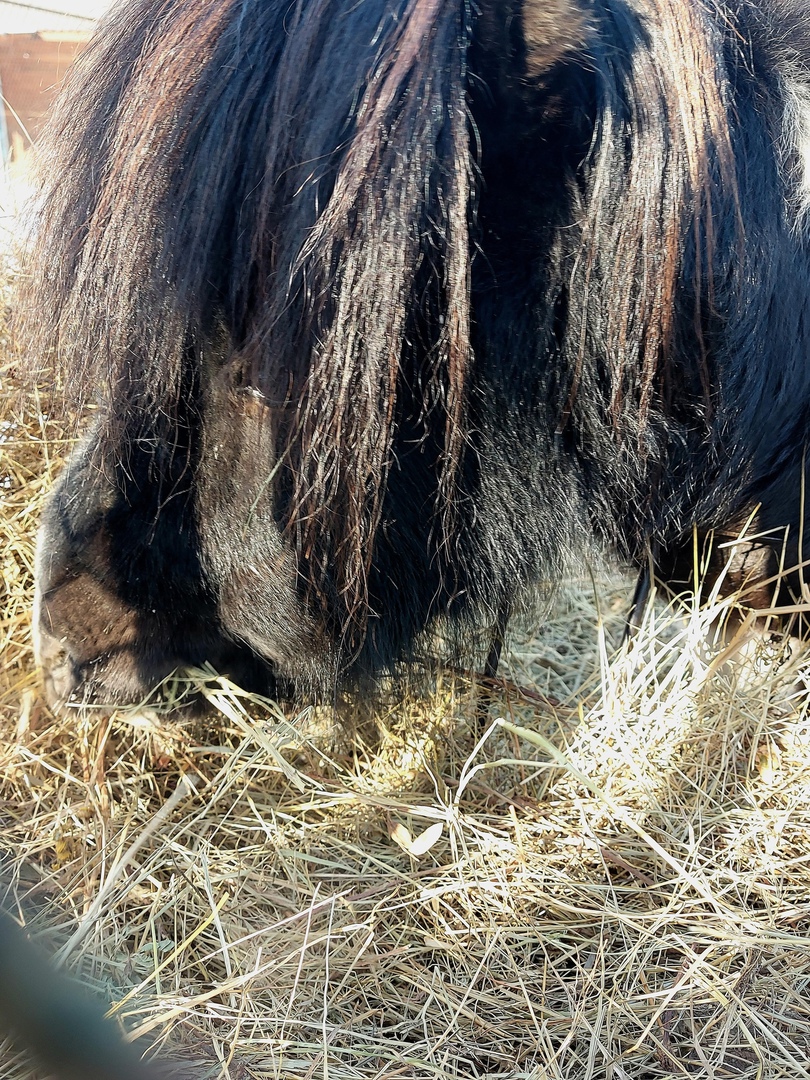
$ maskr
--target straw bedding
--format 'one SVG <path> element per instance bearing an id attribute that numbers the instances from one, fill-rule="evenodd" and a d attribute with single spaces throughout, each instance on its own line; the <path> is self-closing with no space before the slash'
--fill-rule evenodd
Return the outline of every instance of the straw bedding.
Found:
<path id="1" fill-rule="evenodd" d="M 0 693 L 0 881 L 3 903 L 87 985 L 106 999 L 125 1029 L 194 1078 L 508 1078 L 646 1080 L 666 1076 L 796 1078 L 810 1075 L 810 746 L 806 653 L 743 632 L 727 647 L 707 648 L 712 614 L 656 606 L 630 650 L 617 649 L 630 592 L 626 580 L 573 582 L 547 620 L 516 630 L 483 727 L 473 685 L 459 673 L 443 673 L 431 698 L 392 702 L 376 711 L 349 702 L 337 720 L 325 710 L 286 711 L 241 693 L 209 672 L 189 677 L 213 704 L 205 721 L 158 716 L 148 709 L 53 716 L 39 696 L 30 643 L 32 560 L 38 509 L 70 441 L 72 426 L 47 412 L 36 392 L 19 399 L 8 327 L 0 329 L 0 556 L 3 574 Z M 5 1043 L 0 1051 L 0 1075 L 6 1080 L 31 1076 L 26 1058 Z"/>

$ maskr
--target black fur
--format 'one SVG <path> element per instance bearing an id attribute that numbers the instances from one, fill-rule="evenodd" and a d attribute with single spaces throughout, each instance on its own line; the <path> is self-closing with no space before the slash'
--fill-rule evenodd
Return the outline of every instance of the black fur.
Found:
<path id="1" fill-rule="evenodd" d="M 96 396 L 99 416 L 48 506 L 38 556 L 38 648 L 59 698 L 84 680 L 103 694 L 131 698 L 177 665 L 209 659 L 259 687 L 274 676 L 314 691 L 396 670 L 440 624 L 462 650 L 530 590 L 551 586 L 573 564 L 605 549 L 639 564 L 653 547 L 674 578 L 694 528 L 732 535 L 752 519 L 731 585 L 755 578 L 757 603 L 772 601 L 769 579 L 780 561 L 797 564 L 804 516 L 800 494 L 810 398 L 810 266 L 801 144 L 805 82 L 810 101 L 810 25 L 803 0 L 485 0 L 361 0 L 131 0 L 112 15 L 76 66 L 52 125 L 32 268 L 31 331 L 36 356 L 56 352 L 65 383 L 81 402 Z"/>

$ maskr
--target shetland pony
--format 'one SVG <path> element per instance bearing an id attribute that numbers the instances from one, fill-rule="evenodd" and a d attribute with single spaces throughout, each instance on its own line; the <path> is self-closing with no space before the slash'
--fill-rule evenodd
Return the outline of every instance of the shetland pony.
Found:
<path id="1" fill-rule="evenodd" d="M 31 355 L 54 368 L 73 408 L 95 406 L 87 433 L 67 465 L 46 509 L 37 554 L 36 641 L 52 699 L 83 692 L 114 701 L 139 698 L 177 666 L 209 662 L 252 688 L 320 693 L 396 672 L 430 646 L 438 626 L 454 651 L 476 657 L 482 635 L 533 590 L 543 595 L 566 571 L 601 552 L 642 567 L 652 551 L 663 576 L 678 580 L 694 535 L 747 536 L 737 545 L 727 581 L 767 607 L 801 593 L 805 527 L 801 494 L 810 402 L 810 19 L 802 0 L 477 0 L 129 0 L 107 18 L 68 78 L 46 142 L 28 302 Z"/>

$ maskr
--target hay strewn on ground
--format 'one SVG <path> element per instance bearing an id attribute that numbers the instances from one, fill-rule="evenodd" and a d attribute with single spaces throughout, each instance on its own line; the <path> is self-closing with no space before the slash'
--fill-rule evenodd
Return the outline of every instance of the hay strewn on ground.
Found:
<path id="1" fill-rule="evenodd" d="M 65 433 L 34 396 L 17 406 L 12 359 L 5 340 L 0 399 L 0 480 L 3 582 L 0 694 L 0 878 L 3 902 L 85 982 L 108 998 L 116 1017 L 195 1078 L 508 1078 L 647 1080 L 668 1076 L 792 1078 L 810 1076 L 810 731 L 805 654 L 790 655 L 766 643 L 718 656 L 703 645 L 709 617 L 655 610 L 630 651 L 612 658 L 629 599 L 627 582 L 602 583 L 596 597 L 588 577 L 570 588 L 550 618 L 515 640 L 502 668 L 512 681 L 493 693 L 488 727 L 478 729 L 473 688 L 448 673 L 433 698 L 345 716 L 342 728 L 321 713 L 285 714 L 209 677 L 212 718 L 190 724 L 159 720 L 140 710 L 54 717 L 39 697 L 30 644 L 31 575 L 37 512 L 65 447 Z M 3 1080 L 31 1076 L 26 1060 L 7 1047 L 0 1051 Z"/>

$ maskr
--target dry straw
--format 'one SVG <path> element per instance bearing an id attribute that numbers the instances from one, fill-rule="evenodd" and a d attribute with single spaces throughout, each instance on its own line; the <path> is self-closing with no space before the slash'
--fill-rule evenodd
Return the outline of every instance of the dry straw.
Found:
<path id="1" fill-rule="evenodd" d="M 208 671 L 166 687 L 169 698 L 191 684 L 210 698 L 211 716 L 195 723 L 157 716 L 148 709 L 51 713 L 40 698 L 29 640 L 33 549 L 38 510 L 68 443 L 69 426 L 47 416 L 35 390 L 21 403 L 6 332 L 0 398 L 0 479 L 3 583 L 0 694 L 0 877 L 4 904 L 82 981 L 105 997 L 124 1027 L 198 1080 L 508 1077 L 514 1080 L 653 1080 L 657 1077 L 801 1078 L 810 1075 L 810 734 L 805 655 L 743 629 L 724 649 L 707 646 L 722 604 L 687 611 L 655 604 L 631 648 L 617 648 L 629 596 L 626 582 L 572 584 L 550 617 L 514 636 L 482 728 L 473 687 L 462 675 L 444 673 L 432 697 L 398 702 L 376 711 L 348 707 L 339 722 L 323 710 L 295 714 L 246 695 Z M 0 1051 L 2 1080 L 30 1076 L 25 1059 L 7 1047 Z"/>

